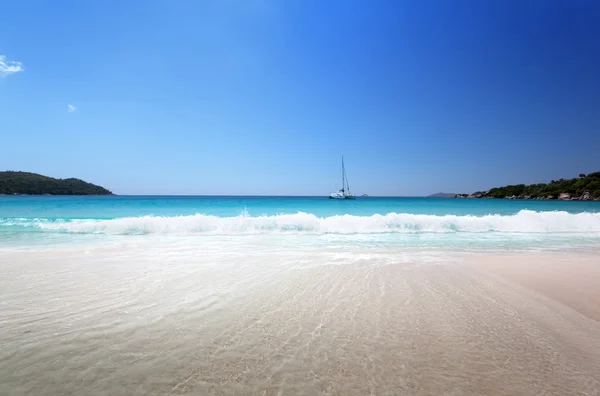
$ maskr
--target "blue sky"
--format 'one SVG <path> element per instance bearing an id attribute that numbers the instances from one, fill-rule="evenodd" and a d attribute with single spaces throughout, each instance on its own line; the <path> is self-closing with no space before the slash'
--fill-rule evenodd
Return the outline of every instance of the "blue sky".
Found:
<path id="1" fill-rule="evenodd" d="M 352 192 L 376 195 L 423 195 L 440 191 L 467 192 L 505 184 L 538 182 L 600 170 L 600 2 L 594 0 L 420 1 L 297 0 L 101 1 L 24 0 L 3 3 L 0 14 L 0 169 L 25 170 L 57 177 L 78 177 L 104 186 L 120 194 L 244 194 L 325 195 L 339 187 L 340 156 L 344 154 Z"/>

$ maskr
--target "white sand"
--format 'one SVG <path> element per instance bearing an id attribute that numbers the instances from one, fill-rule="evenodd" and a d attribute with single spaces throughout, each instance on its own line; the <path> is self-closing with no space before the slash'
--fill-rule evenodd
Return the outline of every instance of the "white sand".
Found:
<path id="1" fill-rule="evenodd" d="M 259 255 L 230 262 L 209 263 L 201 257 L 164 260 L 156 258 L 101 256 L 76 251 L 53 256 L 19 252 L 0 255 L 0 335 L 0 395 L 124 395 L 209 394 L 306 395 L 589 395 L 600 394 L 600 322 L 600 284 L 598 256 L 577 254 L 483 256 L 465 256 L 461 262 L 388 264 L 371 260 L 341 266 L 315 262 L 290 266 L 287 257 L 268 260 Z"/>

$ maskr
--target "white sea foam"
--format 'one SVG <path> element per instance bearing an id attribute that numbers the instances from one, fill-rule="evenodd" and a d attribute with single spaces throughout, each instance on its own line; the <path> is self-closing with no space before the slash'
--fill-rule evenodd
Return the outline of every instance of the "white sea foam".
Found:
<path id="1" fill-rule="evenodd" d="M 19 223 L 44 230 L 74 233 L 96 233 L 120 235 L 168 234 L 181 235 L 199 234 L 222 235 L 234 235 L 276 233 L 305 234 L 362 234 L 385 233 L 457 233 L 461 232 L 478 233 L 493 232 L 516 233 L 596 233 L 600 236 L 600 213 L 587 213 L 572 214 L 560 211 L 540 212 L 522 210 L 516 214 L 505 216 L 500 215 L 468 216 L 447 215 L 443 216 L 394 213 L 383 215 L 362 216 L 346 215 L 323 217 L 301 212 L 294 214 L 252 217 L 245 215 L 233 217 L 220 217 L 198 214 L 190 216 L 166 217 L 152 216 L 119 218 L 108 220 L 87 220 L 51 221 L 39 219 Z"/>

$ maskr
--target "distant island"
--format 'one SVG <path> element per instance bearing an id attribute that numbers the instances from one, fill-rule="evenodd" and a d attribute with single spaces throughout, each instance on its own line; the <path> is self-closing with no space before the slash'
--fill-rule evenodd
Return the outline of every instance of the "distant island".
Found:
<path id="1" fill-rule="evenodd" d="M 438 193 L 427 196 L 429 198 L 454 198 L 459 194 L 453 193 L 445 193 L 439 192 L 441 193 Z"/>
<path id="2" fill-rule="evenodd" d="M 493 188 L 487 191 L 480 191 L 470 194 L 456 194 L 455 198 L 490 198 L 513 199 L 525 199 L 550 200 L 554 199 L 563 200 L 579 200 L 588 201 L 593 200 L 600 201 L 600 172 L 586 174 L 580 174 L 577 178 L 553 180 L 547 184 L 542 183 L 529 185 L 522 184 Z"/>
<path id="3" fill-rule="evenodd" d="M 0 195 L 114 195 L 112 192 L 102 187 L 75 178 L 59 179 L 49 177 L 34 173 L 11 171 L 0 172 Z"/>

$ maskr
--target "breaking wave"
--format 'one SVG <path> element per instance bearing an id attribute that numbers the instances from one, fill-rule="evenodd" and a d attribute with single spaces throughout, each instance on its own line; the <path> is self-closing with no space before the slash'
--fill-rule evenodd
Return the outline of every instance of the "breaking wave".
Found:
<path id="1" fill-rule="evenodd" d="M 192 234 L 233 235 L 276 233 L 309 234 L 362 234 L 385 233 L 480 233 L 491 232 L 514 233 L 596 233 L 600 234 L 600 213 L 587 213 L 572 214 L 560 211 L 540 212 L 523 210 L 513 215 L 460 216 L 454 215 L 437 216 L 400 213 L 391 213 L 384 215 L 361 216 L 345 215 L 321 217 L 301 212 L 294 214 L 252 217 L 247 215 L 231 217 L 220 217 L 198 214 L 189 216 L 167 217 L 151 216 L 118 218 L 107 220 L 82 220 L 14 219 L 0 220 L 0 228 L 14 226 L 33 228 L 43 231 L 74 233 L 87 233 L 125 235 L 161 234 L 186 235 Z"/>

